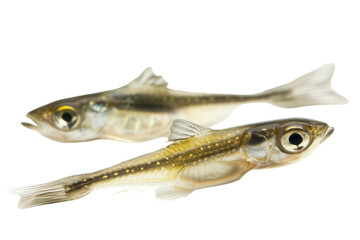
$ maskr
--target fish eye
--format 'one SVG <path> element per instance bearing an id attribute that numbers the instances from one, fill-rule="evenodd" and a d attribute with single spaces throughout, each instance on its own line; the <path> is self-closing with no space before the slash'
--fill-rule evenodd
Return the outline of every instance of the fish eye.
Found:
<path id="1" fill-rule="evenodd" d="M 61 106 L 57 108 L 54 112 L 52 117 L 54 123 L 56 127 L 62 130 L 71 130 L 77 127 L 78 125 L 79 119 L 79 115 L 77 109 L 71 106 L 70 106 L 64 105 L 66 106 Z"/>
<path id="2" fill-rule="evenodd" d="M 289 137 L 289 143 L 293 145 L 300 145 L 302 143 L 303 139 L 301 135 L 295 132 L 296 133 L 292 133 Z"/>
<path id="3" fill-rule="evenodd" d="M 280 139 L 280 143 L 283 150 L 290 153 L 295 153 L 300 152 L 306 149 L 310 144 L 310 142 L 311 138 L 309 132 L 304 129 L 291 129 L 287 130 L 287 129 L 283 131 L 283 132 Z"/>
<path id="4" fill-rule="evenodd" d="M 72 118 L 72 117 L 71 113 L 67 112 L 63 112 L 65 113 L 62 113 L 61 117 L 64 121 L 69 122 L 71 122 Z"/>

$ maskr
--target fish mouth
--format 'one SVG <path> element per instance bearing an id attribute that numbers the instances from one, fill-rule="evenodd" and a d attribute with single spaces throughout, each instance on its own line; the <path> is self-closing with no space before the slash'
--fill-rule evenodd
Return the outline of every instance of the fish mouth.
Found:
<path id="1" fill-rule="evenodd" d="M 322 139 L 322 142 L 326 140 L 327 138 L 331 136 L 334 131 L 334 128 L 332 127 L 328 127 L 325 132 Z"/>
<path id="2" fill-rule="evenodd" d="M 39 131 L 39 126 L 36 125 L 36 122 L 33 116 L 32 116 L 29 112 L 26 116 L 34 122 L 34 124 L 33 124 L 26 122 L 21 122 L 21 123 L 23 126 L 32 130 Z"/>

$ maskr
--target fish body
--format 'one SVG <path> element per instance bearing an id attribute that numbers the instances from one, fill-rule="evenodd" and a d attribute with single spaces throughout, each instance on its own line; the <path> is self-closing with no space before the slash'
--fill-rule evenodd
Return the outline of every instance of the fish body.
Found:
<path id="1" fill-rule="evenodd" d="M 25 208 L 46 204 L 72 200 L 83 197 L 95 189 L 114 186 L 158 186 L 156 195 L 160 198 L 170 199 L 185 196 L 198 189 L 229 183 L 240 179 L 244 174 L 253 169 L 278 167 L 292 163 L 304 157 L 310 153 L 332 134 L 333 129 L 325 123 L 306 119 L 286 119 L 254 124 L 222 130 L 215 130 L 183 120 L 175 120 L 170 129 L 169 139 L 173 143 L 166 147 L 155 152 L 126 161 L 114 166 L 92 173 L 73 176 L 45 184 L 15 190 L 14 192 L 22 197 L 18 207 Z"/>
<path id="2" fill-rule="evenodd" d="M 288 84 L 253 95 L 237 95 L 194 93 L 174 90 L 167 88 L 167 82 L 161 77 L 155 75 L 149 67 L 137 78 L 125 86 L 114 90 L 65 99 L 51 103 L 29 112 L 27 116 L 37 125 L 22 123 L 26 127 L 35 130 L 44 136 L 60 142 L 78 142 L 99 139 L 112 139 L 116 140 L 138 142 L 166 136 L 170 125 L 176 119 L 185 119 L 207 127 L 226 119 L 235 108 L 241 104 L 252 102 L 265 102 L 288 108 L 321 104 L 334 104 L 347 103 L 346 99 L 336 93 L 331 89 L 330 82 L 334 69 L 334 64 L 328 64 L 299 78 Z"/>

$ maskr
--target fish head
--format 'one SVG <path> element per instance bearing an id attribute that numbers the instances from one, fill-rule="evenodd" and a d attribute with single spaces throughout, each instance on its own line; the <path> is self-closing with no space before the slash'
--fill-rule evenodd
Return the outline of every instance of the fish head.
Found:
<path id="1" fill-rule="evenodd" d="M 248 129 L 245 133 L 245 139 L 243 148 L 248 157 L 259 164 L 259 168 L 283 166 L 297 161 L 307 156 L 312 152 L 332 134 L 335 128 L 330 127 L 325 123 L 318 121 L 306 119 L 285 119 L 287 120 L 282 120 L 258 124 Z"/>
<path id="2" fill-rule="evenodd" d="M 95 126 L 94 123 L 96 121 L 95 117 L 100 114 L 96 114 L 103 110 L 106 106 L 102 102 L 89 100 L 87 97 L 79 97 L 75 98 L 62 100 L 51 103 L 31 111 L 27 115 L 35 124 L 24 122 L 22 122 L 22 125 L 28 128 L 36 131 L 42 135 L 50 139 L 61 142 L 77 142 L 93 140 L 99 138 L 99 128 L 103 126 Z M 105 115 L 101 114 L 99 115 L 103 116 Z"/>

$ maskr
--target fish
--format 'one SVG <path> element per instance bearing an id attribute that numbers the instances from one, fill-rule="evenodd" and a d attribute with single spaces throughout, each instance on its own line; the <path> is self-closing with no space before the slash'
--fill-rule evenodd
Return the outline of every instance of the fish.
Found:
<path id="1" fill-rule="evenodd" d="M 220 130 L 216 130 L 181 119 L 175 120 L 171 125 L 168 139 L 172 143 L 166 147 L 151 153 L 120 163 L 116 165 L 96 172 L 72 176 L 44 184 L 15 189 L 12 192 L 20 196 L 18 208 L 26 208 L 78 199 L 85 196 L 95 189 L 110 187 L 122 187 L 151 186 L 155 188 L 156 196 L 161 199 L 174 199 L 187 196 L 195 190 L 230 183 L 241 179 L 249 170 L 279 167 L 293 163 L 309 155 L 334 132 L 334 128 L 323 122 L 307 119 L 291 118 L 251 124 Z"/>
<path id="2" fill-rule="evenodd" d="M 194 93 L 172 90 L 167 88 L 167 82 L 160 76 L 156 76 L 149 67 L 137 78 L 125 86 L 118 89 L 60 100 L 51 103 L 31 111 L 27 115 L 36 125 L 25 122 L 21 123 L 26 127 L 33 130 L 50 139 L 61 142 L 79 142 L 100 139 L 109 139 L 130 142 L 138 142 L 145 141 L 160 137 L 165 137 L 172 122 L 176 119 L 185 119 L 209 127 L 227 118 L 234 109 L 241 104 L 253 102 L 264 102 L 273 104 L 280 107 L 291 108 L 311 105 L 334 104 L 342 104 L 347 103 L 346 99 L 332 90 L 330 83 L 334 70 L 334 64 L 326 64 L 318 69 L 302 76 L 290 83 L 253 95 L 237 95 Z"/>
<path id="3" fill-rule="evenodd" d="M 235 108 L 244 103 L 259 102 L 269 103 L 284 108 L 292 108 L 313 105 L 336 104 L 343 104 L 348 103 L 346 99 L 332 90 L 330 82 L 334 71 L 334 64 L 326 64 L 318 69 L 304 75 L 290 83 L 251 95 L 239 95 L 217 94 L 197 93 L 178 91 L 167 88 L 168 83 L 160 76 L 156 76 L 150 68 L 145 69 L 140 76 L 125 86 L 118 89 L 56 101 L 31 111 L 27 115 L 36 125 L 23 121 L 22 125 L 37 132 L 50 139 L 61 142 L 79 142 L 100 139 L 108 139 L 129 142 L 140 142 L 167 136 L 170 125 L 176 119 L 183 119 L 194 122 L 203 126 L 209 127 L 227 118 Z"/>

